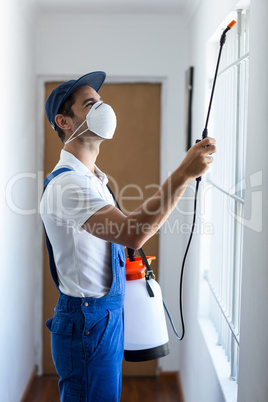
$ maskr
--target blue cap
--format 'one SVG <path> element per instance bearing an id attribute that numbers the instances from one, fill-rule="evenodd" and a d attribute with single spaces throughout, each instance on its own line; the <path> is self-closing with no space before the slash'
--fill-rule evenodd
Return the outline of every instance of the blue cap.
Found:
<path id="1" fill-rule="evenodd" d="M 70 80 L 56 87 L 51 93 L 48 98 L 46 102 L 45 108 L 48 120 L 55 131 L 56 125 L 55 118 L 61 105 L 74 91 L 83 86 L 87 85 L 93 88 L 97 92 L 99 91 L 104 82 L 106 77 L 106 73 L 101 71 L 95 71 L 87 74 L 81 77 L 77 80 Z"/>

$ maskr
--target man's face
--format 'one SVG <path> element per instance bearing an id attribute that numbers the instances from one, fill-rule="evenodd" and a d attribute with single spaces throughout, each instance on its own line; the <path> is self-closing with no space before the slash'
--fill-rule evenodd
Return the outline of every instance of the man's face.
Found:
<path id="1" fill-rule="evenodd" d="M 89 86 L 83 86 L 79 88 L 74 92 L 75 99 L 75 103 L 72 105 L 72 109 L 74 113 L 75 118 L 79 119 L 81 121 L 80 125 L 86 118 L 86 116 L 93 105 L 97 102 L 101 100 L 102 100 L 100 96 L 94 89 Z"/>
<path id="2" fill-rule="evenodd" d="M 88 113 L 92 107 L 95 103 L 101 100 L 100 96 L 94 89 L 89 86 L 85 85 L 77 89 L 73 94 L 74 98 L 74 102 L 71 108 L 73 113 L 73 117 L 67 115 L 59 114 L 56 115 L 55 120 L 56 124 L 64 131 L 66 136 L 65 141 L 74 133 L 79 126 L 82 126 L 77 132 L 77 136 L 80 132 L 84 131 L 87 126 L 86 121 L 86 117 Z M 87 132 L 83 139 L 87 137 L 88 133 Z"/>

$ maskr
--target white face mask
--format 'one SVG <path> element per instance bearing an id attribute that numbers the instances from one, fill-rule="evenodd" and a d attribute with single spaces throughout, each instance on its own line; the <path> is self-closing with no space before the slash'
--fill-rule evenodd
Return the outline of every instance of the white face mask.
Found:
<path id="1" fill-rule="evenodd" d="M 79 136 L 88 131 L 90 131 L 94 133 L 100 137 L 106 139 L 112 139 L 116 128 L 116 116 L 111 106 L 100 101 L 94 104 L 91 108 L 87 115 L 85 120 L 82 123 L 69 138 L 64 144 L 67 144 Z M 74 137 L 76 133 L 86 121 L 88 128 L 80 133 Z"/>

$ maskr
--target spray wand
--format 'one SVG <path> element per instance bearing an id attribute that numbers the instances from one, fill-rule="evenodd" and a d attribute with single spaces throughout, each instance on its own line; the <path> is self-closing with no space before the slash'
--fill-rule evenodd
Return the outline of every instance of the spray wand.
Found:
<path id="1" fill-rule="evenodd" d="M 182 264 L 180 279 L 179 294 L 179 302 L 181 322 L 182 328 L 182 333 L 180 337 L 177 332 L 171 317 L 166 306 L 164 302 L 164 306 L 174 332 L 176 337 L 181 341 L 184 337 L 185 333 L 185 328 L 183 316 L 182 303 L 182 290 L 183 276 L 185 264 L 188 253 L 193 235 L 195 226 L 196 214 L 197 197 L 199 186 L 201 180 L 201 176 L 196 179 L 196 185 L 194 203 L 194 209 L 193 220 L 191 228 L 190 236 L 188 242 L 184 256 Z M 218 72 L 223 45 L 225 44 L 226 38 L 226 33 L 236 24 L 236 20 L 232 20 L 223 32 L 220 39 L 220 46 L 213 83 L 209 105 L 204 129 L 202 135 L 202 140 L 208 136 L 208 129 L 207 129 L 211 108 Z M 196 143 L 202 141 L 200 140 L 196 140 Z"/>
<path id="2" fill-rule="evenodd" d="M 203 129 L 202 139 L 206 138 L 208 133 L 208 132 L 207 128 L 210 114 L 211 108 L 214 92 L 216 82 L 220 61 L 223 45 L 225 44 L 226 38 L 226 34 L 236 23 L 235 19 L 234 21 L 233 19 L 231 22 L 226 28 L 223 32 L 220 39 L 220 46 L 217 63 L 215 72 L 210 101 L 208 109 L 206 121 L 204 131 Z"/>

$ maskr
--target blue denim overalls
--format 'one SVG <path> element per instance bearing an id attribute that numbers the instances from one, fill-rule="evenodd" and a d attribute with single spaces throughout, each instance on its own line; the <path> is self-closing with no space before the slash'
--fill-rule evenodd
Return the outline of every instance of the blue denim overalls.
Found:
<path id="1" fill-rule="evenodd" d="M 51 245 L 46 234 L 46 239 L 49 256 L 51 275 L 60 293 L 58 303 L 55 309 L 54 317 L 48 320 L 46 324 L 51 332 L 51 347 L 53 360 L 58 374 L 60 376 L 59 385 L 60 394 L 62 402 L 84 402 L 119 401 L 121 392 L 121 369 L 124 350 L 123 331 L 123 312 L 125 281 L 125 262 L 124 247 L 117 244 L 111 243 L 113 280 L 109 294 L 100 298 L 79 298 L 65 295 L 59 289 L 59 284 Z M 70 169 L 66 168 L 61 168 L 49 175 L 45 181 L 45 188 L 50 181 L 59 174 Z"/>

